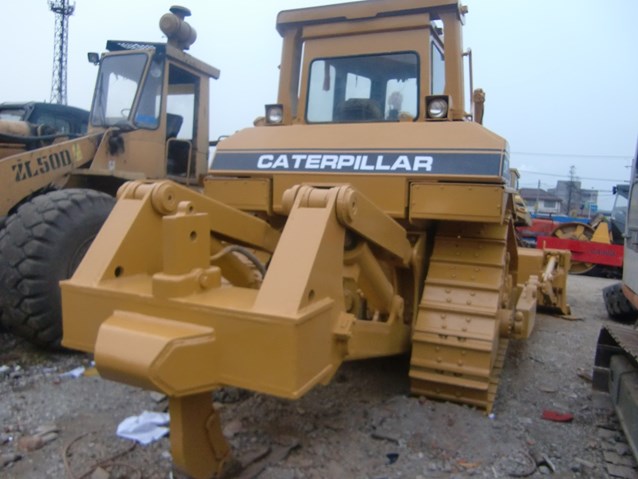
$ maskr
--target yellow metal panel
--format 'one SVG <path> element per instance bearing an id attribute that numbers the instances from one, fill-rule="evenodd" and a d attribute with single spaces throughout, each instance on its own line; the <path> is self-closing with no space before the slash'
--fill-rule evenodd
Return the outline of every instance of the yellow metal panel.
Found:
<path id="1" fill-rule="evenodd" d="M 474 265 L 465 264 L 461 263 L 457 264 L 452 264 L 445 262 L 431 261 L 428 268 L 432 277 L 438 278 L 438 284 L 444 284 L 448 281 L 452 284 L 460 282 L 470 285 L 480 284 L 485 288 L 490 288 L 496 290 L 500 289 L 502 280 L 502 273 L 500 268 L 490 267 L 485 267 L 481 268 Z"/>
<path id="2" fill-rule="evenodd" d="M 569 315 L 570 309 L 567 299 L 567 278 L 571 263 L 571 253 L 566 250 L 546 249 L 518 248 L 518 280 L 521 287 L 534 275 L 537 279 L 538 292 L 537 296 L 538 305 L 559 310 L 562 314 Z"/>
<path id="3" fill-rule="evenodd" d="M 61 187 L 65 184 L 71 171 L 82 166 L 92 159 L 96 151 L 99 135 L 92 135 L 50 145 L 50 146 L 29 151 L 21 151 L 15 155 L 3 157 L 0 166 L 0 216 L 4 216 L 21 201 L 37 191 L 54 186 Z"/>
<path id="4" fill-rule="evenodd" d="M 180 396 L 210 390 L 215 387 L 215 380 L 217 376 L 217 367 L 214 329 L 185 322 L 168 320 L 141 314 L 119 311 L 114 311 L 113 315 L 100 326 L 95 348 L 95 358 L 101 375 L 105 378 L 151 389 L 158 389 L 172 396 Z M 184 365 L 197 363 L 206 364 L 205 368 L 191 368 Z M 122 350 L 128 351 L 128 355 L 121 355 Z"/>
<path id="5" fill-rule="evenodd" d="M 338 23 L 314 25 L 305 26 L 303 29 L 303 36 L 304 40 L 326 37 L 332 38 L 345 35 L 358 35 L 371 32 L 376 33 L 385 31 L 415 29 L 421 29 L 428 28 L 430 20 L 426 13 L 421 15 L 403 16 L 399 17 L 368 20 L 361 20 L 355 23 Z"/>
<path id="6" fill-rule="evenodd" d="M 390 2 L 351 2 L 343 4 L 283 11 L 279 13 L 277 20 L 277 29 L 282 32 L 287 26 L 311 23 L 325 23 L 331 21 L 336 22 L 348 19 L 352 20 L 357 19 L 372 18 L 390 13 L 395 16 L 401 13 L 412 14 L 430 9 L 441 9 L 447 7 L 458 9 L 458 0 L 394 0 Z"/>
<path id="7" fill-rule="evenodd" d="M 543 250 L 532 248 L 518 248 L 518 277 L 520 282 L 524 283 L 530 276 L 534 275 L 540 277 L 542 274 L 544 262 L 544 254 Z"/>
<path id="8" fill-rule="evenodd" d="M 405 206 L 407 195 L 407 187 L 405 178 L 399 177 L 364 175 L 323 175 L 319 174 L 313 175 L 282 174 L 273 177 L 273 211 L 282 212 L 282 198 L 284 191 L 298 184 L 309 184 L 313 185 L 332 184 L 349 184 L 368 198 L 373 203 L 386 214 L 395 218 L 405 218 Z"/>
<path id="9" fill-rule="evenodd" d="M 481 240 L 479 241 L 473 238 L 450 238 L 445 241 L 440 241 L 435 244 L 434 250 L 437 260 L 452 263 L 460 263 L 465 262 L 471 264 L 474 269 L 475 275 L 480 281 L 484 281 L 484 274 L 480 267 L 487 268 L 498 268 L 505 265 L 505 253 L 498 243 Z"/>
<path id="10" fill-rule="evenodd" d="M 421 183 L 413 183 L 410 187 L 410 206 L 409 215 L 410 219 L 460 220 L 478 222 L 501 222 L 506 205 L 506 193 L 503 186 L 481 185 Z"/>
<path id="11" fill-rule="evenodd" d="M 261 211 L 271 214 L 272 210 L 271 183 L 269 179 L 247 178 L 233 179 L 207 178 L 204 183 L 204 191 L 207 196 L 236 208 L 247 211 Z"/>
<path id="12" fill-rule="evenodd" d="M 220 154 L 235 153 L 245 153 L 257 158 L 264 153 L 276 154 L 282 152 L 307 154 L 311 151 L 324 152 L 347 152 L 351 154 L 390 153 L 399 147 L 402 151 L 415 153 L 427 151 L 475 155 L 484 154 L 503 154 L 508 147 L 505 139 L 473 122 L 392 122 L 383 123 L 321 124 L 297 124 L 272 127 L 256 127 L 243 129 L 219 143 L 212 165 L 212 171 L 215 175 L 260 176 L 280 172 L 280 170 L 252 168 L 247 170 L 238 163 L 236 168 L 220 169 L 216 163 Z M 322 170 L 300 169 L 304 178 L 313 177 Z M 449 174 L 462 174 L 465 182 L 478 177 L 467 172 L 460 171 Z M 493 181 L 493 177 L 481 175 L 480 179 Z M 416 182 L 419 175 L 408 172 L 407 176 L 414 177 Z M 341 176 L 340 171 L 332 176 Z M 361 172 L 357 176 L 368 176 Z"/>
<path id="13" fill-rule="evenodd" d="M 405 353 L 410 347 L 410 330 L 409 326 L 403 323 L 396 321 L 390 323 L 384 322 L 384 323 L 372 321 L 357 320 L 353 327 L 354 333 L 348 348 L 348 359 L 358 359 L 370 357 L 377 357 L 387 355 L 392 355 Z"/>

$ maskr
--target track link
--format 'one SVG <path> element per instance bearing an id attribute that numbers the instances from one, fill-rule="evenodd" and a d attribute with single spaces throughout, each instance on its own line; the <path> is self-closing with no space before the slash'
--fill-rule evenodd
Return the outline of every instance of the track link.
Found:
<path id="1" fill-rule="evenodd" d="M 509 280 L 508 225 L 453 223 L 443 223 L 438 230 L 413 335 L 410 375 L 412 393 L 428 397 L 472 405 L 490 411 L 493 404 L 506 352 L 508 341 L 500 338 L 500 327 L 502 315 L 510 313 L 507 309 L 512 284 Z"/>

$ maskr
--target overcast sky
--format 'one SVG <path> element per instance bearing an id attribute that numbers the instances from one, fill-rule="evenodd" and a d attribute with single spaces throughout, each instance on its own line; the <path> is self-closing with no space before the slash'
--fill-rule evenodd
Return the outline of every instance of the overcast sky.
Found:
<path id="1" fill-rule="evenodd" d="M 487 91 L 485 126 L 509 140 L 513 165 L 522 171 L 521 186 L 549 188 L 568 176 L 571 165 L 585 188 L 600 189 L 600 208 L 611 207 L 611 186 L 629 179 L 629 167 L 638 139 L 638 55 L 637 0 L 466 0 L 469 9 L 463 43 L 474 51 L 474 85 Z M 276 101 L 281 40 L 274 27 L 279 10 L 341 2 L 324 0 L 237 0 L 230 1 L 186 0 L 182 3 L 194 12 L 188 21 L 197 29 L 198 39 L 189 52 L 221 70 L 221 78 L 212 84 L 211 133 L 213 138 L 250 126 L 254 118 L 263 113 L 263 105 Z M 157 22 L 173 3 L 147 0 L 75 0 L 76 11 L 69 21 L 68 104 L 89 109 L 97 69 L 86 61 L 86 51 L 103 52 L 107 39 L 163 41 Z M 2 1 L 4 22 L 0 34 L 0 55 L 4 66 L 0 81 L 0 101 L 50 100 L 53 53 L 54 14 L 50 12 L 46 0 Z"/>

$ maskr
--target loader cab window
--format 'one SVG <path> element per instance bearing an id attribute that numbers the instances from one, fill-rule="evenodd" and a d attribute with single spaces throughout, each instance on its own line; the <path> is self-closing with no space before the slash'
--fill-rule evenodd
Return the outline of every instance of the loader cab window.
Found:
<path id="1" fill-rule="evenodd" d="M 60 133 L 70 134 L 74 133 L 78 134 L 82 132 L 78 131 L 71 132 L 71 125 L 69 121 L 61 116 L 50 113 L 41 113 L 35 118 L 29 119 L 34 123 L 47 125 L 55 130 Z"/>
<path id="2" fill-rule="evenodd" d="M 199 77 L 175 65 L 169 65 L 167 101 L 166 105 L 167 169 L 168 174 L 179 177 L 188 177 L 195 175 L 195 163 L 193 159 L 193 149 L 196 142 L 198 102 L 199 98 Z"/>
<path id="3" fill-rule="evenodd" d="M 173 126 L 173 131 L 169 131 L 169 136 L 173 136 L 180 139 L 189 140 L 193 140 L 196 120 L 196 103 L 198 99 L 199 81 L 199 77 L 174 65 L 170 65 L 169 70 L 167 105 L 167 114 L 174 115 L 181 117 L 182 121 L 181 125 L 176 130 Z"/>
<path id="4" fill-rule="evenodd" d="M 415 119 L 418 114 L 418 56 L 411 52 L 319 59 L 312 61 L 310 68 L 306 114 L 306 120 L 310 123 L 343 123 L 397 121 L 401 119 Z"/>
<path id="5" fill-rule="evenodd" d="M 103 59 L 100 66 L 93 103 L 91 117 L 91 125 L 108 127 L 124 122 L 131 122 L 132 110 L 137 92 L 141 82 L 145 66 L 150 56 L 144 54 L 126 54 L 108 56 Z"/>
<path id="6" fill-rule="evenodd" d="M 135 113 L 134 122 L 138 128 L 155 129 L 159 126 L 162 95 L 162 90 L 164 75 L 164 60 L 163 56 L 155 56 L 152 61 L 147 75 L 145 79 L 138 106 Z"/>

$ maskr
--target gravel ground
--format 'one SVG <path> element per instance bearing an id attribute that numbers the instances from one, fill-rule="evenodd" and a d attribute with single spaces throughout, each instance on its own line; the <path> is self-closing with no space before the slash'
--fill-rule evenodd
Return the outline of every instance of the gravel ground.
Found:
<path id="1" fill-rule="evenodd" d="M 232 389 L 219 390 L 214 397 L 221 409 L 225 434 L 231 442 L 237 465 L 252 462 L 251 469 L 226 475 L 266 479 L 309 478 L 490 478 L 511 477 L 608 478 L 602 452 L 608 446 L 630 461 L 621 435 L 612 431 L 603 439 L 596 425 L 600 413 L 593 405 L 590 379 L 599 327 L 606 314 L 600 291 L 614 280 L 577 276 L 569 278 L 570 300 L 575 321 L 540 314 L 531 339 L 511 342 L 494 413 L 489 417 L 472 408 L 409 396 L 407 358 L 393 358 L 345 364 L 329 386 L 317 388 L 299 401 L 292 402 Z M 0 477 L 7 478 L 107 478 L 172 478 L 168 438 L 163 438 L 145 447 L 115 436 L 116 426 L 126 417 L 148 411 L 166 411 L 167 402 L 150 393 L 107 381 L 91 374 L 75 378 L 59 375 L 82 365 L 92 372 L 90 358 L 81 354 L 52 354 L 43 352 L 0 332 Z M 544 410 L 573 414 L 573 422 L 561 423 L 540 419 Z"/>

